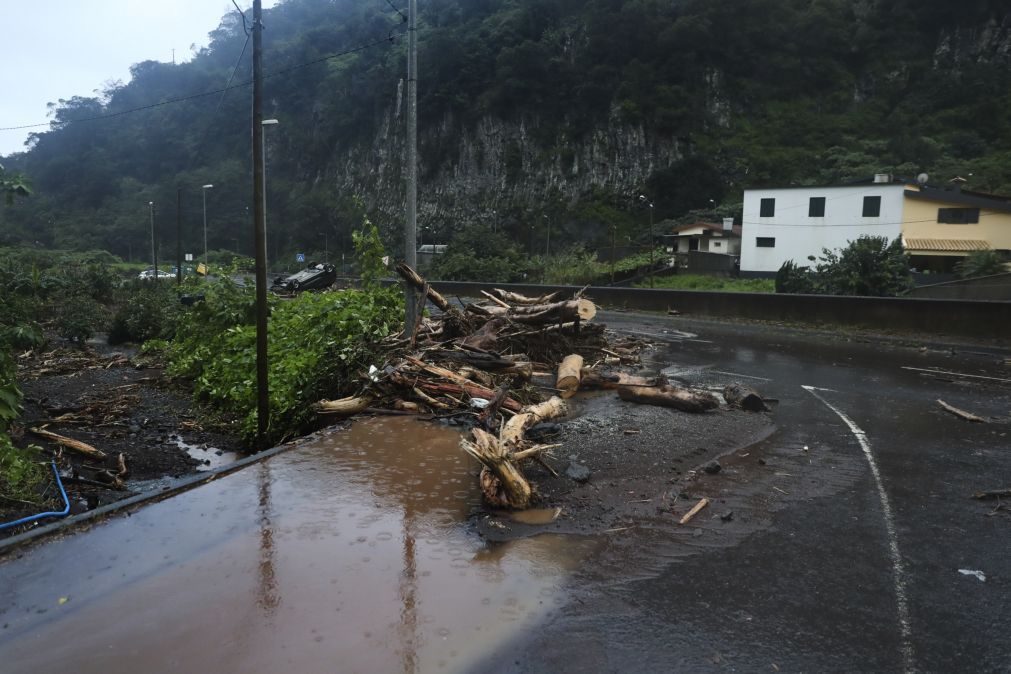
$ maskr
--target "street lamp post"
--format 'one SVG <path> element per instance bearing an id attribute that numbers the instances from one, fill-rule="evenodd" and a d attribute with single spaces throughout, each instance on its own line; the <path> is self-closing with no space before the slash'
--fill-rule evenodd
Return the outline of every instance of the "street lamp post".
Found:
<path id="1" fill-rule="evenodd" d="M 151 237 L 151 246 L 152 264 L 154 271 L 155 280 L 157 280 L 157 263 L 155 237 L 155 205 L 153 201 L 149 201 Z"/>
<path id="2" fill-rule="evenodd" d="M 655 249 L 653 241 L 653 212 L 654 204 L 646 195 L 640 194 L 639 201 L 647 204 L 650 214 L 649 247 L 650 245 L 650 266 L 648 274 L 650 281 L 650 287 L 654 288 L 654 280 L 653 276 L 654 266 L 654 255 Z"/>
<path id="3" fill-rule="evenodd" d="M 261 135 L 261 151 L 262 169 L 263 183 L 262 187 L 263 203 L 264 238 L 266 241 L 266 223 L 267 203 L 266 172 L 267 159 L 266 150 L 266 131 L 265 127 L 277 125 L 279 121 L 273 118 L 267 119 L 261 121 L 261 126 L 264 127 L 264 131 Z M 265 259 L 265 267 L 267 266 Z"/>
<path id="4" fill-rule="evenodd" d="M 203 223 L 204 253 L 203 260 L 205 267 L 205 274 L 207 269 L 208 259 L 207 230 L 207 220 L 206 197 L 207 190 L 213 188 L 213 184 L 207 184 L 202 186 L 203 206 Z"/>
<path id="5" fill-rule="evenodd" d="M 546 214 L 544 214 L 543 217 L 546 221 L 547 225 L 546 250 L 546 256 L 550 256 L 550 247 L 551 225 L 551 221 L 550 217 Z"/>

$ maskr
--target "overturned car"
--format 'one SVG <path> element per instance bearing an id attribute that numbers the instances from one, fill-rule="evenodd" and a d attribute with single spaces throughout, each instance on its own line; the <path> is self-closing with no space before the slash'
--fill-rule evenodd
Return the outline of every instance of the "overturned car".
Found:
<path id="1" fill-rule="evenodd" d="M 328 263 L 310 263 L 306 268 L 292 275 L 276 277 L 271 288 L 274 292 L 299 292 L 305 290 L 319 290 L 327 288 L 334 284 L 337 277 L 335 265 Z"/>

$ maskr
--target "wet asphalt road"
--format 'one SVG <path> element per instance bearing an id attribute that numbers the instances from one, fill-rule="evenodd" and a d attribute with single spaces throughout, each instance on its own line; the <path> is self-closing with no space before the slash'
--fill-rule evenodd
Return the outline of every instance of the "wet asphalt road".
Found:
<path id="1" fill-rule="evenodd" d="M 686 503 L 707 495 L 713 504 L 683 528 L 670 513 L 644 516 L 596 537 L 545 536 L 486 547 L 461 523 L 474 505 L 473 485 L 449 437 L 443 467 L 415 475 L 416 457 L 402 451 L 405 441 L 392 437 L 388 447 L 341 439 L 280 457 L 0 563 L 0 672 L 240 671 L 763 672 L 1011 672 L 1011 515 L 994 501 L 973 500 L 974 491 L 1011 487 L 1011 368 L 1004 364 L 1011 351 L 990 346 L 945 348 L 769 327 L 601 312 L 601 321 L 661 344 L 655 361 L 671 376 L 703 386 L 743 380 L 775 400 L 773 435 L 721 459 L 722 471 L 676 487 Z M 965 422 L 940 409 L 937 398 L 992 420 L 984 425 Z"/>
<path id="2" fill-rule="evenodd" d="M 676 363 L 674 373 L 702 383 L 731 374 L 780 402 L 773 416 L 779 428 L 769 439 L 724 461 L 725 471 L 712 478 L 704 475 L 692 492 L 716 499 L 690 543 L 669 544 L 670 532 L 657 533 L 658 526 L 639 526 L 622 533 L 571 585 L 573 602 L 530 637 L 516 641 L 487 659 L 490 670 L 541 672 L 576 671 L 639 672 L 668 671 L 1011 672 L 1011 516 L 995 502 L 969 498 L 975 491 L 1011 487 L 1011 369 L 1007 350 L 986 345 L 954 348 L 873 340 L 852 341 L 838 335 L 723 323 L 611 314 L 600 317 L 611 326 L 670 341 L 664 357 Z M 937 398 L 990 419 L 991 423 L 969 423 L 941 410 Z M 727 524 L 716 516 L 733 510 L 735 518 Z M 923 372 L 938 369 L 961 375 Z"/>

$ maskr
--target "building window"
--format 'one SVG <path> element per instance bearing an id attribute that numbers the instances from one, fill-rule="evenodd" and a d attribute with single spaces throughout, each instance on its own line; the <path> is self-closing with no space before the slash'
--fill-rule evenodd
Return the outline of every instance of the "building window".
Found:
<path id="1" fill-rule="evenodd" d="M 721 248 L 721 242 L 717 241 L 713 241 L 715 242 L 712 242 L 712 246 L 715 248 Z"/>
<path id="2" fill-rule="evenodd" d="M 979 208 L 939 208 L 937 220 L 939 223 L 956 224 L 974 224 L 979 222 Z"/>
<path id="3" fill-rule="evenodd" d="M 865 196 L 863 200 L 863 206 L 862 217 L 880 217 L 881 196 Z"/>
<path id="4" fill-rule="evenodd" d="M 766 247 L 771 248 L 775 247 L 775 237 L 756 237 L 756 247 Z"/>
<path id="5" fill-rule="evenodd" d="M 824 217 L 825 213 L 825 207 L 826 197 L 811 197 L 809 203 L 809 217 Z"/>
<path id="6" fill-rule="evenodd" d="M 760 217 L 773 217 L 775 214 L 775 198 L 762 198 L 760 202 Z"/>
<path id="7" fill-rule="evenodd" d="M 695 251 L 699 250 L 699 240 L 697 239 L 693 238 L 689 240 L 689 251 Z"/>

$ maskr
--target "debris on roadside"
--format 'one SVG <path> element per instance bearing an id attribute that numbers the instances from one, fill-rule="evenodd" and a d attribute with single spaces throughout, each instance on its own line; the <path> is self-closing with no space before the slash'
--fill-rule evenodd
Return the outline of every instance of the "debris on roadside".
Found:
<path id="1" fill-rule="evenodd" d="M 958 569 L 958 573 L 963 575 L 970 576 L 977 578 L 981 582 L 986 582 L 986 576 L 984 572 L 980 570 L 962 569 Z"/>
<path id="2" fill-rule="evenodd" d="M 979 423 L 985 423 L 988 421 L 984 418 L 960 409 L 953 406 L 938 398 L 937 402 L 943 409 L 960 418 L 967 421 Z"/>
<path id="3" fill-rule="evenodd" d="M 753 389 L 749 387 L 739 384 L 730 384 L 724 388 L 723 395 L 729 406 L 735 406 L 748 411 L 757 412 L 768 411 L 769 409 L 764 398 Z"/>
<path id="4" fill-rule="evenodd" d="M 703 497 L 680 519 L 679 524 L 683 525 L 689 522 L 703 509 L 709 505 L 710 501 L 707 497 Z"/>
<path id="5" fill-rule="evenodd" d="M 471 428 L 470 436 L 461 441 L 462 448 L 483 465 L 479 480 L 487 504 L 520 510 L 531 506 L 536 492 L 519 467 L 523 461 L 535 461 L 557 476 L 549 462 L 551 449 L 538 429 L 569 413 L 565 400 L 580 391 L 599 389 L 616 390 L 621 400 L 663 406 L 697 414 L 718 408 L 721 400 L 709 392 L 676 385 L 662 376 L 647 378 L 628 371 L 641 365 L 638 353 L 649 344 L 636 338 L 615 338 L 606 334 L 604 325 L 591 322 L 598 310 L 581 290 L 568 299 L 557 293 L 532 298 L 499 289 L 481 292 L 485 300 L 454 306 L 407 264 L 399 264 L 396 272 L 419 293 L 418 321 L 408 333 L 386 341 L 387 361 L 373 365 L 361 379 L 358 393 L 341 399 L 319 401 L 315 407 L 318 414 L 348 417 L 361 413 L 416 414 Z M 573 462 L 566 471 L 570 478 L 582 483 L 589 479 L 589 470 Z M 430 301 L 440 312 L 428 317 L 423 310 Z"/>
<path id="6" fill-rule="evenodd" d="M 983 500 L 984 499 L 988 499 L 1011 498 L 1011 488 L 1004 488 L 1002 489 L 988 490 L 975 493 L 972 498 Z"/>

